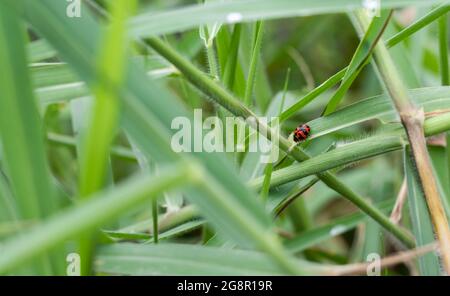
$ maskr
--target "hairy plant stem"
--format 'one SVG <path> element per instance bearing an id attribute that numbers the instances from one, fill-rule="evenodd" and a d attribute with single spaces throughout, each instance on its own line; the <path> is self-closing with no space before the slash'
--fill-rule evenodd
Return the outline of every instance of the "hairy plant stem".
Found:
<path id="1" fill-rule="evenodd" d="M 379 43 L 374 52 L 374 57 L 380 73 L 380 76 L 388 91 L 404 127 L 409 141 L 412 153 L 412 157 L 417 170 L 418 178 L 424 193 L 440 247 L 444 267 L 447 273 L 450 274 L 450 231 L 446 215 L 441 201 L 437 183 L 434 176 L 430 158 L 427 149 L 423 126 L 425 117 L 423 109 L 416 106 L 411 100 L 396 68 L 391 56 L 386 47 L 383 43 Z M 369 18 L 363 13 L 358 13 L 358 17 L 362 26 L 366 27 Z"/>
<path id="2" fill-rule="evenodd" d="M 259 132 L 273 142 L 278 142 L 280 148 L 293 158 L 300 162 L 311 158 L 306 152 L 297 146 L 293 147 L 291 141 L 281 136 L 266 125 L 258 121 L 255 114 L 224 88 L 219 84 L 210 79 L 207 75 L 186 60 L 173 49 L 156 37 L 145 39 L 149 45 L 157 52 L 164 57 L 182 72 L 190 82 L 236 116 L 246 119 L 250 126 Z M 328 186 L 353 203 L 364 212 L 371 217 L 387 230 L 395 236 L 408 247 L 413 247 L 415 244 L 413 239 L 401 228 L 391 222 L 389 218 L 342 182 L 333 174 L 329 172 L 318 173 L 319 178 Z"/>
<path id="3" fill-rule="evenodd" d="M 270 187 L 274 187 L 325 171 L 343 167 L 351 163 L 393 151 L 403 149 L 408 143 L 402 127 L 398 127 L 402 129 L 393 134 L 379 135 L 353 142 L 313 157 L 299 164 L 296 164 L 274 171 L 271 178 Z M 450 130 L 450 113 L 446 113 L 426 120 L 424 126 L 426 136 L 432 136 Z M 246 183 L 255 190 L 260 190 L 263 183 L 263 177 L 257 177 Z"/>

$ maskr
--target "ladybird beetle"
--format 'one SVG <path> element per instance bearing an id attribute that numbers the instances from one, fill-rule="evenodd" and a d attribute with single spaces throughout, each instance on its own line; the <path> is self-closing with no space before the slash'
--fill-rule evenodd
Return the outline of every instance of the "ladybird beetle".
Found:
<path id="1" fill-rule="evenodd" d="M 311 130 L 310 127 L 306 124 L 301 124 L 303 125 L 299 125 L 293 132 L 294 136 L 293 138 L 295 142 L 299 142 L 304 140 L 307 139 L 309 135 Z"/>

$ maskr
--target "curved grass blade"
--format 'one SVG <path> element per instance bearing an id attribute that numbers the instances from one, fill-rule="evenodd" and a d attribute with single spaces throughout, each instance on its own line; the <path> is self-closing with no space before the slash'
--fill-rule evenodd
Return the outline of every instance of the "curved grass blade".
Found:
<path id="1" fill-rule="evenodd" d="M 356 9 L 363 8 L 363 3 L 359 0 L 324 0 L 320 1 L 314 0 L 280 0 L 276 1 L 268 0 L 242 0 L 238 1 L 216 2 L 189 6 L 159 13 L 151 12 L 145 13 L 134 18 L 130 24 L 132 33 L 134 37 L 147 37 L 177 32 L 216 22 L 227 23 L 245 22 L 286 17 L 306 16 L 329 13 L 345 13 Z M 443 0 L 384 0 L 380 2 L 382 8 L 395 8 L 409 5 L 420 6 L 430 6 L 434 4 L 443 3 Z M 450 2 L 445 0 L 445 4 Z M 195 18 L 191 17 L 193 15 L 197 16 Z"/>

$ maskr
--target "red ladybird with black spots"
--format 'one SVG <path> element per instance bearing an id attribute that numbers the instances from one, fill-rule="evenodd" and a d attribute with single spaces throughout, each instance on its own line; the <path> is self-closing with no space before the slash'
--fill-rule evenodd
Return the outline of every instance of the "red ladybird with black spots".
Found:
<path id="1" fill-rule="evenodd" d="M 296 143 L 306 140 L 310 134 L 311 130 L 309 126 L 306 124 L 301 124 L 295 129 L 293 133 L 293 138 Z"/>

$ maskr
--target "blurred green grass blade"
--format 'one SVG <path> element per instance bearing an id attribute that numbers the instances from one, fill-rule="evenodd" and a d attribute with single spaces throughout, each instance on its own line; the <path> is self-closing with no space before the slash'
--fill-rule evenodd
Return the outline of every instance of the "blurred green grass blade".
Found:
<path id="1" fill-rule="evenodd" d="M 164 232 L 163 232 L 159 235 L 159 239 L 162 240 L 166 240 L 180 236 L 195 230 L 206 224 L 206 220 L 193 220 L 195 221 L 190 221 L 177 226 Z"/>
<path id="2" fill-rule="evenodd" d="M 308 248 L 324 242 L 329 239 L 342 234 L 351 230 L 361 223 L 366 222 L 369 218 L 364 214 L 360 212 L 338 218 L 333 221 L 322 226 L 316 227 L 299 234 L 297 237 L 290 240 L 285 243 L 288 250 L 295 253 L 303 251 Z M 382 212 L 387 213 L 392 207 L 395 201 L 392 200 L 386 201 L 379 204 L 377 206 Z"/>
<path id="3" fill-rule="evenodd" d="M 52 144 L 73 148 L 75 148 L 77 144 L 76 138 L 70 136 L 52 133 L 47 133 L 47 140 Z M 123 160 L 134 162 L 136 161 L 136 157 L 131 149 L 121 146 L 111 146 L 110 152 L 112 156 L 114 156 Z"/>
<path id="4" fill-rule="evenodd" d="M 262 53 L 261 51 L 257 58 L 256 64 L 258 65 L 256 68 L 255 79 L 253 91 L 253 95 L 255 100 L 256 106 L 260 111 L 261 109 L 261 114 L 265 113 L 268 106 L 273 96 L 273 93 L 271 89 L 271 84 L 268 77 L 268 71 L 266 71 L 266 60 L 263 59 Z M 250 65 L 252 53 L 254 36 L 255 31 L 253 29 L 252 24 L 245 24 L 243 32 L 243 42 L 241 42 L 241 61 L 242 65 Z M 242 79 L 243 88 L 241 92 L 235 92 L 240 97 L 245 97 L 246 80 L 243 74 L 241 78 L 239 71 L 238 73 L 238 78 Z M 261 37 L 265 37 L 262 34 Z"/>
<path id="5" fill-rule="evenodd" d="M 343 13 L 363 7 L 363 3 L 359 0 L 324 0 L 320 1 L 314 0 L 280 0 L 276 1 L 268 0 L 242 0 L 238 1 L 217 2 L 184 7 L 158 13 L 152 12 L 144 13 L 134 18 L 130 24 L 133 36 L 138 37 L 146 37 L 182 31 L 203 25 L 218 22 L 226 23 L 241 22 L 245 22 L 286 17 L 303 16 L 330 13 Z M 381 8 L 394 8 L 412 5 L 419 6 L 429 6 L 440 3 L 449 3 L 449 1 L 435 0 L 385 0 L 381 1 Z"/>
<path id="6" fill-rule="evenodd" d="M 412 230 L 418 246 L 423 246 L 435 240 L 432 226 L 424 196 L 415 175 L 412 161 L 410 158 L 409 150 L 405 149 L 404 156 L 405 173 L 407 178 L 408 198 L 407 198 L 410 211 L 410 217 L 412 221 Z M 419 267 L 421 275 L 440 275 L 441 271 L 440 270 L 439 260 L 434 252 L 419 258 Z"/>
<path id="7" fill-rule="evenodd" d="M 62 102 L 66 102 L 70 100 L 87 96 L 90 94 L 88 87 L 84 83 L 80 82 L 73 83 L 65 84 L 41 88 L 35 90 L 35 94 L 39 100 L 41 110 L 45 110 L 48 105 L 61 103 Z"/>
<path id="8" fill-rule="evenodd" d="M 179 210 L 177 213 L 173 213 L 170 215 L 161 214 L 158 219 L 160 221 L 159 226 L 160 232 L 165 232 L 174 228 L 186 222 L 194 220 L 199 218 L 200 214 L 198 208 L 192 205 L 188 205 Z M 151 230 L 152 226 L 152 217 L 132 224 L 124 227 L 117 230 L 112 230 L 113 232 L 122 233 L 142 233 Z"/>
<path id="9" fill-rule="evenodd" d="M 246 83 L 244 73 L 241 64 L 241 52 L 244 51 L 240 49 L 246 42 L 240 42 L 245 40 L 245 28 L 242 24 L 234 27 L 233 33 L 229 32 L 229 26 L 222 26 L 217 35 L 217 38 L 215 39 L 217 51 L 217 56 L 223 85 L 227 87 L 231 91 L 241 96 L 245 93 L 245 85 Z M 225 120 L 226 111 L 219 108 L 218 111 L 219 118 Z"/>
<path id="10" fill-rule="evenodd" d="M 40 39 L 29 44 L 27 48 L 29 57 L 29 62 L 33 63 L 52 58 L 56 56 L 56 52 L 45 40 L 41 39 Z"/>
<path id="11" fill-rule="evenodd" d="M 123 243 L 114 245 L 101 247 L 98 253 L 98 259 L 95 265 L 97 272 L 110 274 L 133 275 L 238 275 L 286 275 L 286 273 L 271 262 L 270 258 L 263 254 L 252 251 L 236 250 L 232 250 L 221 248 L 205 247 L 181 244 L 140 245 Z M 296 259 L 295 262 L 299 265 L 305 265 L 312 275 L 314 272 L 314 265 L 305 261 Z"/>
<path id="12" fill-rule="evenodd" d="M 5 222 L 17 221 L 19 217 L 17 210 L 16 200 L 14 199 L 13 194 L 6 178 L 2 170 L 0 170 L 0 223 Z"/>
<path id="13" fill-rule="evenodd" d="M 317 138 L 330 133 L 350 126 L 359 123 L 370 120 L 377 119 L 383 122 L 397 122 L 399 121 L 387 95 L 382 95 L 362 100 L 341 109 L 327 116 L 318 118 L 313 120 L 308 123 L 312 129 L 311 139 Z M 450 87 L 426 87 L 417 89 L 409 90 L 410 97 L 419 105 L 423 107 L 425 112 L 429 112 L 450 109 Z"/>
<path id="14" fill-rule="evenodd" d="M 274 260 L 291 272 L 295 269 L 274 233 L 270 231 L 270 219 L 262 206 L 234 173 L 233 169 L 222 155 L 207 153 L 192 154 L 201 164 L 207 173 L 209 182 L 198 188 L 187 190 L 186 196 L 197 205 L 207 219 L 215 226 L 218 231 L 242 245 L 253 246 L 268 252 Z M 157 159 L 162 163 L 172 162 L 187 157 L 183 154 L 177 154 L 170 147 L 170 128 L 173 118 L 180 116 L 191 118 L 174 97 L 152 81 L 147 79 L 141 68 L 131 62 L 128 68 L 126 85 L 122 92 L 126 98 L 123 102 L 124 115 L 122 121 L 122 126 L 146 156 L 152 159 Z M 99 32 L 99 26 L 92 18 L 88 11 L 83 10 L 83 17 L 74 23 L 59 12 L 65 8 L 65 3 L 43 0 L 38 3 L 33 1 L 28 1 L 26 8 L 26 18 L 39 33 L 43 37 L 57 49 L 60 54 L 88 84 L 92 84 L 97 77 L 91 61 L 95 59 L 96 46 L 90 40 L 98 40 Z M 64 34 L 53 29 L 56 24 L 64 29 Z M 222 184 L 234 184 L 234 186 L 227 186 Z M 241 213 L 237 219 L 236 213 Z M 72 38 L 76 35 L 77 39 Z"/>
<path id="15" fill-rule="evenodd" d="M 361 71 L 369 60 L 372 53 L 375 47 L 385 30 L 389 22 L 393 11 L 382 11 L 380 17 L 373 17 L 371 22 L 368 28 L 360 42 L 355 52 L 343 78 L 340 86 L 328 103 L 323 114 L 327 115 L 335 111 L 338 105 Z"/>
<path id="16" fill-rule="evenodd" d="M 49 169 L 47 163 L 43 138 L 43 128 L 32 93 L 30 81 L 26 66 L 26 56 L 24 47 L 25 33 L 14 10 L 4 3 L 1 8 L 0 49 L 0 67 L 9 75 L 2 75 L 0 81 L 1 94 L 0 107 L 5 111 L 0 118 L 2 142 L 4 153 L 4 160 L 18 204 L 22 218 L 30 219 L 45 217 L 57 209 L 56 198 L 51 184 Z"/>
<path id="17" fill-rule="evenodd" d="M 44 63 L 34 64 L 30 66 L 32 77 L 33 86 L 36 88 L 53 87 L 60 85 L 76 83 L 80 81 L 75 72 L 67 64 L 59 62 L 52 63 Z M 150 77 L 159 78 L 175 73 L 176 69 L 174 68 L 159 56 L 144 57 L 140 56 L 133 56 L 132 59 L 138 64 L 143 67 Z"/>
<path id="18" fill-rule="evenodd" d="M 261 189 L 260 196 L 261 200 L 264 202 L 266 202 L 269 194 L 271 179 L 272 174 L 273 170 L 273 163 L 268 163 L 265 168 L 264 173 L 264 177 Z"/>
<path id="19" fill-rule="evenodd" d="M 125 24 L 128 18 L 133 14 L 137 4 L 135 0 L 130 1 L 122 0 L 117 0 L 111 5 L 112 21 L 109 25 L 104 36 L 101 46 L 101 54 L 98 58 L 97 70 L 98 74 L 97 82 L 93 87 L 93 93 L 95 97 L 93 108 L 86 131 L 81 134 L 85 137 L 81 146 L 80 185 L 80 196 L 83 197 L 91 194 L 102 187 L 104 183 L 106 175 L 106 166 L 109 156 L 109 148 L 115 133 L 120 110 L 118 92 L 125 78 L 123 73 L 126 72 L 126 59 L 128 44 L 126 36 L 126 28 Z"/>
<path id="20" fill-rule="evenodd" d="M 228 57 L 225 65 L 223 77 L 223 83 L 229 90 L 233 90 L 236 76 L 236 70 L 238 66 L 239 62 L 239 48 L 241 37 L 242 25 L 237 23 L 234 27 L 232 35 L 228 53 Z"/>
<path id="21" fill-rule="evenodd" d="M 248 106 L 251 105 L 254 86 L 256 78 L 257 69 L 257 65 L 260 56 L 262 43 L 264 23 L 263 21 L 257 21 L 255 25 L 253 41 L 252 47 L 252 51 L 249 68 L 248 72 L 244 98 L 244 104 Z"/>
<path id="22" fill-rule="evenodd" d="M 33 84 L 34 88 L 40 88 L 73 83 L 79 82 L 79 80 L 75 73 L 72 71 L 70 69 L 66 64 L 57 62 L 59 63 L 45 63 L 34 65 L 29 67 L 32 76 Z"/>
<path id="23" fill-rule="evenodd" d="M 207 222 L 204 220 L 195 220 L 193 221 L 189 221 L 163 232 L 158 235 L 158 240 L 165 240 L 180 236 L 195 230 L 204 225 Z M 116 240 L 149 240 L 148 243 L 153 243 L 153 235 L 148 233 L 138 232 L 126 232 L 110 230 L 104 230 L 103 232 Z"/>
<path id="24" fill-rule="evenodd" d="M 405 39 L 429 24 L 444 14 L 445 14 L 450 10 L 450 6 L 447 4 L 442 4 L 437 7 L 433 9 L 428 13 L 415 22 L 398 33 L 389 39 L 386 43 L 387 47 L 392 47 L 401 42 L 405 40 Z"/>
<path id="25" fill-rule="evenodd" d="M 126 22 L 136 8 L 137 4 L 135 0 L 118 0 L 111 2 L 110 8 L 112 16 L 102 40 L 96 68 L 98 75 L 92 91 L 95 98 L 88 117 L 88 123 L 84 126 L 84 130 L 80 131 L 81 139 L 79 159 L 80 166 L 79 183 L 79 193 L 80 199 L 84 199 L 105 186 L 108 172 L 109 154 L 109 149 L 115 135 L 120 114 L 119 93 L 125 78 L 128 44 L 126 28 Z M 88 234 L 81 237 L 79 243 L 79 253 L 81 260 L 81 274 L 86 275 L 90 274 L 92 255 L 96 240 L 94 235 Z"/>
<path id="26" fill-rule="evenodd" d="M 0 76 L 0 109 L 5 110 L 0 118 L 1 139 L 4 153 L 3 160 L 12 186 L 12 190 L 17 201 L 17 207 L 21 219 L 39 220 L 55 212 L 58 208 L 56 193 L 52 183 L 43 140 L 43 127 L 36 106 L 32 92 L 30 79 L 26 64 L 25 35 L 25 30 L 20 21 L 17 9 L 23 4 L 1 1 L 0 6 L 0 67 L 5 74 Z M 39 273 L 48 274 L 52 272 L 60 273 L 63 258 L 56 258 L 59 253 L 55 253 L 52 270 L 45 256 L 40 259 Z"/>
<path id="27" fill-rule="evenodd" d="M 69 67 L 68 65 L 61 63 L 48 63 L 50 64 L 35 65 L 31 67 L 32 78 L 36 96 L 39 98 L 39 102 L 42 108 L 49 104 L 54 104 L 68 101 L 72 99 L 78 98 L 90 95 L 90 92 L 88 88 Z M 147 75 L 153 78 L 159 78 L 174 75 L 174 76 L 178 75 L 175 68 L 169 65 L 158 56 L 146 58 L 138 57 L 132 58 L 136 63 L 145 68 Z"/>
<path id="28" fill-rule="evenodd" d="M 21 234 L 7 242 L 2 247 L 2 255 L 0 258 L 0 275 L 28 260 L 62 243 L 68 239 L 73 238 L 89 230 L 102 225 L 118 215 L 152 198 L 166 190 L 171 190 L 195 181 L 196 174 L 189 170 L 193 168 L 185 164 L 181 165 L 180 164 L 173 167 L 168 167 L 157 176 L 146 175 L 134 178 L 109 191 L 98 193 L 87 201 L 81 204 L 76 205 L 59 213 L 31 230 Z"/>

